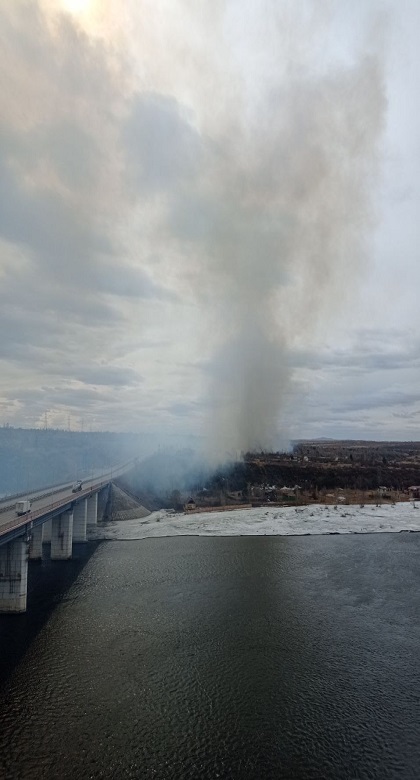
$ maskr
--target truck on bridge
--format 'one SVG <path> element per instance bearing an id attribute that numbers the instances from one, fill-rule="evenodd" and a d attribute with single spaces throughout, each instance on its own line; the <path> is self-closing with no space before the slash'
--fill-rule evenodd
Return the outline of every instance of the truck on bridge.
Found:
<path id="1" fill-rule="evenodd" d="M 19 517 L 20 516 L 24 515 L 30 512 L 31 508 L 31 502 L 29 499 L 25 499 L 17 502 L 15 508 L 16 513 Z"/>

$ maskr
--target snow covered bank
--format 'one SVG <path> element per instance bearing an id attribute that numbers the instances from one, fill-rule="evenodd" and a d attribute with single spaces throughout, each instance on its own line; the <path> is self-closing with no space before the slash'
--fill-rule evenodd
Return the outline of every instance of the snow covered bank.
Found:
<path id="1" fill-rule="evenodd" d="M 95 530 L 91 538 L 127 540 L 155 537 L 187 535 L 214 536 L 255 535 L 285 535 L 369 533 L 383 532 L 420 531 L 420 509 L 410 503 L 400 503 L 393 506 L 389 505 L 376 506 L 367 504 L 363 509 L 358 506 L 342 506 L 335 509 L 331 506 L 315 505 L 295 508 L 263 507 L 254 509 L 192 514 L 187 515 L 164 511 L 154 512 L 146 518 L 132 519 L 124 521 L 112 522 Z"/>

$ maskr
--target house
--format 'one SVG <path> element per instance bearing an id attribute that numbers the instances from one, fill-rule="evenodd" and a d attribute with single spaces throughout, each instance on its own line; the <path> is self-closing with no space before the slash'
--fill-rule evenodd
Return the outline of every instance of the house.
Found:
<path id="1" fill-rule="evenodd" d="M 243 501 L 243 495 L 242 491 L 238 490 L 236 491 L 231 491 L 227 492 L 227 499 L 235 502 L 239 502 Z"/>
<path id="2" fill-rule="evenodd" d="M 293 487 L 289 487 L 285 486 L 281 488 L 278 492 L 281 498 L 295 498 L 298 494 L 299 490 L 301 490 L 300 486 L 296 485 Z"/>

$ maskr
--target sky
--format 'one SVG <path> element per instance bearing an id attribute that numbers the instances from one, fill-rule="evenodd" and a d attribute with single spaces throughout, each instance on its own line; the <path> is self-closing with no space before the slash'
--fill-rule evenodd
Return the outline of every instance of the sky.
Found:
<path id="1" fill-rule="evenodd" d="M 252 448 L 280 448 L 297 438 L 420 439 L 419 219 L 420 169 L 419 49 L 420 3 L 410 0 L 215 0 L 0 0 L 0 296 L 0 425 L 145 432 L 156 436 L 157 443 L 189 437 L 209 451 L 238 452 Z"/>

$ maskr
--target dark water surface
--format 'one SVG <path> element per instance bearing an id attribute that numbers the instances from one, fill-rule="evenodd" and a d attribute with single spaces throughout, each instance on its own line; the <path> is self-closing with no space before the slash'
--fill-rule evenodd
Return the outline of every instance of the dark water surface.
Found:
<path id="1" fill-rule="evenodd" d="M 175 779 L 343 778 L 420 778 L 420 534 L 378 534 L 357 536 L 176 538 L 104 543 L 90 550 L 85 560 L 31 567 L 30 611 L 27 616 L 0 618 L 3 683 L 0 693 L 0 777 L 6 780 L 49 778 L 149 778 Z"/>

